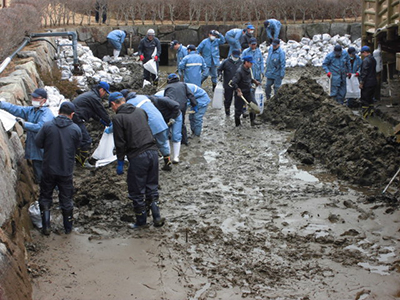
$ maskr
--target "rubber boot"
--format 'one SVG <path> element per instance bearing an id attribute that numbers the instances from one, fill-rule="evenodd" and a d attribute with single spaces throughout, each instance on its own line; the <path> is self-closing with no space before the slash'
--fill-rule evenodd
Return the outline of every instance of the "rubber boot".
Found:
<path id="1" fill-rule="evenodd" d="M 147 227 L 147 215 L 146 211 L 144 211 L 140 213 L 136 213 L 136 222 L 132 224 L 129 225 L 129 227 L 133 229 L 137 229 Z"/>
<path id="2" fill-rule="evenodd" d="M 113 51 L 113 57 L 115 61 L 119 56 L 120 54 L 120 51 L 115 49 Z"/>
<path id="3" fill-rule="evenodd" d="M 166 171 L 170 171 L 172 170 L 171 163 L 172 165 L 171 160 L 169 154 L 168 156 L 164 156 L 164 167 L 163 165 L 162 170 Z"/>
<path id="4" fill-rule="evenodd" d="M 230 115 L 230 110 L 231 109 L 227 108 L 225 110 L 225 114 L 228 118 Z"/>
<path id="5" fill-rule="evenodd" d="M 70 234 L 72 230 L 73 222 L 73 210 L 62 210 L 63 220 L 63 222 L 65 234 Z"/>
<path id="6" fill-rule="evenodd" d="M 213 93 L 216 87 L 216 83 L 212 83 L 212 89 Z"/>
<path id="7" fill-rule="evenodd" d="M 241 123 L 240 118 L 236 118 L 235 116 L 235 126 L 237 127 L 241 125 Z"/>
<path id="8" fill-rule="evenodd" d="M 173 142 L 172 147 L 173 145 L 173 158 L 172 162 L 173 164 L 177 164 L 179 163 L 179 159 L 181 144 L 181 142 Z"/>
<path id="9" fill-rule="evenodd" d="M 49 236 L 51 232 L 50 221 L 50 210 L 41 208 L 42 227 L 42 234 Z"/>
<path id="10" fill-rule="evenodd" d="M 158 200 L 157 202 L 156 200 L 152 202 L 150 208 L 152 213 L 153 219 L 154 228 L 155 227 L 161 227 L 163 226 L 165 222 L 165 218 L 162 218 L 160 214 L 159 206 L 158 205 Z"/>

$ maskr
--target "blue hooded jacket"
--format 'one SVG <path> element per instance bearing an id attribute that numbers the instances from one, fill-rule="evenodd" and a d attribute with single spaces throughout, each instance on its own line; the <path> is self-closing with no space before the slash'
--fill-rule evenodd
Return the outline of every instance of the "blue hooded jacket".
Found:
<path id="1" fill-rule="evenodd" d="M 198 105 L 197 103 L 198 108 L 206 107 L 211 101 L 206 91 L 198 86 L 194 84 L 188 83 L 187 85 L 194 95 L 198 103 Z"/>
<path id="2" fill-rule="evenodd" d="M 242 58 L 245 56 L 252 56 L 254 61 L 252 68 L 253 78 L 259 81 L 261 81 L 261 76 L 264 72 L 264 62 L 263 55 L 261 51 L 258 47 L 254 50 L 253 50 L 249 47 L 244 50 L 242 54 Z"/>
<path id="3" fill-rule="evenodd" d="M 153 135 L 153 136 L 169 128 L 167 124 L 166 124 L 162 115 L 158 109 L 156 108 L 148 97 L 144 95 L 136 95 L 136 93 L 129 93 L 126 99 L 127 103 L 129 103 L 144 110 L 147 114 L 148 118 L 148 123 Z"/>
<path id="4" fill-rule="evenodd" d="M 201 86 L 201 81 L 202 73 L 205 71 L 206 67 L 205 61 L 203 57 L 199 55 L 196 51 L 192 50 L 187 56 L 185 56 L 179 65 L 179 71 L 183 73 L 184 75 L 184 79 L 185 83 L 192 83 Z"/>
<path id="5" fill-rule="evenodd" d="M 275 50 L 274 50 L 272 44 L 269 49 L 268 54 L 266 65 L 266 71 L 265 75 L 267 78 L 274 79 L 283 78 L 285 75 L 286 57 L 285 53 L 280 47 Z"/>
<path id="6" fill-rule="evenodd" d="M 235 28 L 228 31 L 225 36 L 226 41 L 235 49 L 239 49 L 240 51 L 241 47 L 240 40 L 243 34 L 243 29 L 237 28 Z"/>
<path id="7" fill-rule="evenodd" d="M 0 108 L 4 110 L 17 117 L 23 118 L 26 122 L 24 127 L 26 131 L 25 154 L 25 159 L 38 160 L 43 161 L 43 150 L 37 147 L 35 143 L 35 139 L 36 135 L 45 123 L 52 120 L 54 116 L 51 110 L 47 107 L 35 108 L 32 106 L 18 106 L 1 100 L 1 104 Z"/>
<path id="8" fill-rule="evenodd" d="M 280 21 L 279 21 L 275 19 L 269 19 L 268 22 L 269 22 L 269 26 L 266 29 L 267 38 L 272 39 L 279 38 L 280 28 L 281 30 L 281 25 Z M 272 31 L 274 31 L 274 36 L 272 36 Z"/>
<path id="9" fill-rule="evenodd" d="M 219 37 L 212 41 L 211 40 L 210 38 L 207 38 L 202 41 L 197 48 L 198 53 L 202 55 L 205 61 L 207 67 L 218 66 L 219 66 L 220 62 L 220 56 L 219 45 L 221 45 L 225 43 L 225 39 L 223 35 L 220 33 Z"/>
<path id="10" fill-rule="evenodd" d="M 350 73 L 360 73 L 361 68 L 362 60 L 358 55 L 355 55 L 355 58 L 352 60 L 354 61 L 352 65 L 351 63 L 352 59 L 350 56 Z"/>
<path id="11" fill-rule="evenodd" d="M 120 46 L 117 50 L 121 50 L 122 46 L 123 43 L 126 37 L 126 35 L 124 31 L 122 30 L 113 30 L 107 35 L 107 39 L 113 40 L 114 42 Z"/>
<path id="12" fill-rule="evenodd" d="M 341 55 L 338 57 L 336 56 L 334 51 L 330 52 L 325 58 L 323 62 L 323 69 L 327 72 L 325 73 L 331 72 L 332 79 L 331 86 L 340 86 L 342 82 L 346 82 L 346 76 L 350 71 L 350 59 L 347 51 L 343 50 Z"/>

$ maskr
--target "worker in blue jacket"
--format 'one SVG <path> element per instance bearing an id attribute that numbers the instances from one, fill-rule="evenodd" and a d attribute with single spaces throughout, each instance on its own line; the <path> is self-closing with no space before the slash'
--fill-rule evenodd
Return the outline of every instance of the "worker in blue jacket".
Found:
<path id="1" fill-rule="evenodd" d="M 213 92 L 215 88 L 217 83 L 217 68 L 220 63 L 220 55 L 219 46 L 225 43 L 225 39 L 223 35 L 216 30 L 211 30 L 209 33 L 209 37 L 205 39 L 201 42 L 197 48 L 198 53 L 202 55 L 206 63 L 206 70 L 203 74 L 201 82 L 203 83 L 210 75 L 211 77 L 213 88 Z"/>
<path id="2" fill-rule="evenodd" d="M 179 70 L 179 65 L 183 58 L 188 54 L 187 47 L 186 47 L 181 44 L 180 44 L 178 40 L 173 40 L 170 44 L 170 48 L 175 50 L 176 51 L 177 67 L 179 74 L 182 79 L 183 75 Z"/>
<path id="3" fill-rule="evenodd" d="M 242 29 L 238 28 L 234 28 L 234 29 L 229 30 L 225 35 L 226 42 L 228 43 L 230 47 L 229 50 L 228 57 L 230 56 L 233 50 L 241 50 L 241 46 L 240 42 L 242 35 L 246 32 Z"/>
<path id="4" fill-rule="evenodd" d="M 253 78 L 260 82 L 262 82 L 262 77 L 264 73 L 264 62 L 263 55 L 261 51 L 257 45 L 257 39 L 255 38 L 251 38 L 249 42 L 250 43 L 250 47 L 244 50 L 242 54 L 242 58 L 244 56 L 252 56 L 254 61 L 253 65 L 252 66 L 252 72 Z"/>
<path id="5" fill-rule="evenodd" d="M 54 117 L 52 111 L 45 105 L 47 100 L 47 94 L 46 90 L 39 88 L 34 91 L 31 95 L 32 99 L 32 106 L 18 106 L 4 101 L 0 101 L 0 109 L 2 109 L 17 117 L 16 120 L 26 131 L 25 151 L 25 158 L 31 160 L 32 162 L 34 174 L 34 179 L 35 183 L 40 183 L 42 175 L 43 150 L 36 146 L 35 141 L 35 137 L 45 122 L 51 121 Z"/>
<path id="6" fill-rule="evenodd" d="M 122 49 L 122 46 L 126 37 L 127 33 L 126 31 L 122 30 L 113 30 L 107 35 L 107 39 L 110 44 L 112 45 L 113 49 L 113 53 L 114 59 L 118 58 Z"/>
<path id="7" fill-rule="evenodd" d="M 153 104 L 149 98 L 145 95 L 138 95 L 134 92 L 127 90 L 121 91 L 125 98 L 127 103 L 129 103 L 144 110 L 148 116 L 148 123 L 155 139 L 158 147 L 164 159 L 164 165 L 161 170 L 169 171 L 173 170 L 171 167 L 170 148 L 168 136 L 168 126 L 163 117 L 161 113 Z"/>
<path id="8" fill-rule="evenodd" d="M 264 25 L 266 32 L 267 40 L 267 44 L 271 44 L 273 39 L 278 39 L 279 37 L 281 26 L 281 22 L 275 19 L 269 19 L 265 21 L 264 20 Z"/>
<path id="9" fill-rule="evenodd" d="M 265 91 L 267 100 L 271 97 L 272 84 L 274 87 L 275 96 L 282 83 L 282 81 L 285 75 L 286 57 L 285 53 L 280 47 L 280 39 L 274 39 L 269 49 L 268 54 L 266 65 L 266 71 L 265 75 L 267 79 L 266 87 Z"/>
<path id="10" fill-rule="evenodd" d="M 207 111 L 208 105 L 211 101 L 206 91 L 198 86 L 194 84 L 188 83 L 187 85 L 194 95 L 197 101 L 197 108 L 198 106 L 197 112 L 196 112 L 189 114 L 190 128 L 195 137 L 200 137 L 202 131 L 203 119 L 204 115 Z"/>
<path id="11" fill-rule="evenodd" d="M 189 54 L 183 58 L 178 68 L 180 73 L 184 73 L 184 83 L 192 83 L 198 85 L 196 86 L 201 86 L 202 80 L 201 82 L 203 72 L 205 72 L 206 68 L 206 64 L 204 58 L 198 54 L 194 45 L 188 45 L 187 49 Z"/>
<path id="12" fill-rule="evenodd" d="M 350 71 L 350 61 L 348 53 L 339 45 L 334 46 L 334 51 L 330 52 L 325 58 L 323 62 L 323 68 L 326 72 L 328 77 L 331 81 L 330 91 L 330 96 L 335 99 L 338 103 L 343 104 L 345 99 L 346 91 L 346 78 Z"/>
<path id="13" fill-rule="evenodd" d="M 356 75 L 354 76 L 359 77 L 361 68 L 362 61 L 360 57 L 356 53 L 356 49 L 353 47 L 349 47 L 347 51 L 349 55 L 350 61 L 350 73 Z M 351 108 L 356 106 L 355 101 L 357 99 L 351 98 L 347 98 L 346 100 L 347 106 Z M 350 77 L 352 76 L 351 74 Z"/>

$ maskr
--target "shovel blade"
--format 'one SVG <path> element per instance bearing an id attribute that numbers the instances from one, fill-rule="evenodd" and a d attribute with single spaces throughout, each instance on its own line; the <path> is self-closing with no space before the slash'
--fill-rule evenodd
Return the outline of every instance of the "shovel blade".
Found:
<path id="1" fill-rule="evenodd" d="M 255 114 L 259 114 L 261 112 L 259 106 L 256 104 L 252 102 L 250 102 L 249 105 L 250 110 L 252 110 Z"/>

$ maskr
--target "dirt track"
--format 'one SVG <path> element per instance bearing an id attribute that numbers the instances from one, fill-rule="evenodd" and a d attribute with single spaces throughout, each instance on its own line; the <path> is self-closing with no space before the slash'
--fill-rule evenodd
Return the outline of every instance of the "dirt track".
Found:
<path id="1" fill-rule="evenodd" d="M 44 238 L 35 232 L 30 262 L 34 275 L 34 299 L 295 299 L 395 299 L 400 296 L 399 277 L 399 212 L 395 203 L 379 201 L 367 195 L 380 193 L 380 190 L 362 189 L 338 180 L 318 164 L 308 169 L 298 167 L 299 163 L 288 156 L 287 150 L 293 137 L 293 131 L 279 131 L 267 123 L 251 129 L 248 118 L 241 128 L 234 128 L 233 117 L 226 119 L 221 111 L 210 108 L 205 117 L 205 126 L 201 140 L 182 147 L 181 163 L 169 173 L 160 171 L 161 212 L 169 220 L 164 227 L 133 231 L 126 226 L 133 221 L 133 212 L 126 196 L 127 189 L 124 176 L 116 176 L 114 164 L 96 171 L 80 170 L 76 173 L 76 232 L 67 237 L 54 234 L 49 238 Z M 54 213 L 56 231 L 61 225 L 61 215 Z"/>

